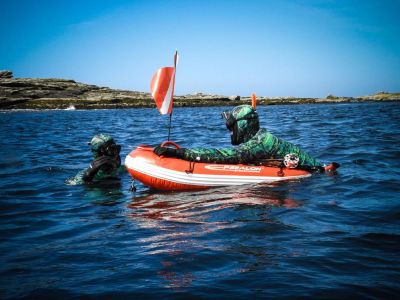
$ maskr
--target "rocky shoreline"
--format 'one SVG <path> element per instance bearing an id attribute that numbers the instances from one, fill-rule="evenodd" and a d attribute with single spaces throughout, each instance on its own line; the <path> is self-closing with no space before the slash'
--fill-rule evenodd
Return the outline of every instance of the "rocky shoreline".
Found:
<path id="1" fill-rule="evenodd" d="M 80 83 L 73 80 L 48 78 L 14 78 L 11 71 L 0 71 L 0 109 L 66 109 L 70 107 L 80 109 L 133 108 L 156 107 L 149 93 L 134 91 L 111 89 L 107 87 L 102 87 Z M 257 105 L 289 104 L 322 103 L 358 102 L 377 101 L 400 101 L 400 93 L 392 93 L 380 92 L 374 95 L 357 97 L 338 97 L 330 95 L 325 98 L 302 98 L 290 97 L 278 98 L 258 97 Z M 174 97 L 174 107 L 229 106 L 238 105 L 251 102 L 250 97 L 210 95 L 201 93 L 187 95 Z"/>

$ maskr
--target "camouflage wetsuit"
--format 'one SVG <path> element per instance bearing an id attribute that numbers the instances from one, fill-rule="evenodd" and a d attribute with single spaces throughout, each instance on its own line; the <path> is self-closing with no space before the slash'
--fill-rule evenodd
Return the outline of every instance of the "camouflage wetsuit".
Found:
<path id="1" fill-rule="evenodd" d="M 314 158 L 302 150 L 297 146 L 276 137 L 270 133 L 265 129 L 260 129 L 252 138 L 236 147 L 225 148 L 219 149 L 199 148 L 186 149 L 182 158 L 186 160 L 203 162 L 232 164 L 243 163 L 245 164 L 255 162 L 264 159 L 282 159 L 287 154 L 293 153 L 298 155 L 300 165 L 315 166 L 320 166 L 321 164 Z"/>
<path id="2" fill-rule="evenodd" d="M 265 129 L 259 129 L 259 123 L 258 114 L 250 105 L 241 105 L 236 107 L 231 111 L 222 114 L 226 121 L 227 128 L 231 131 L 231 141 L 233 145 L 239 145 L 235 147 L 216 149 L 213 148 L 171 149 L 159 146 L 154 149 L 155 154 L 180 158 L 191 161 L 217 163 L 235 164 L 242 163 L 247 164 L 256 162 L 265 159 L 283 159 L 286 154 L 296 154 L 299 158 L 299 166 L 320 167 L 321 163 L 295 145 L 274 136 Z"/>

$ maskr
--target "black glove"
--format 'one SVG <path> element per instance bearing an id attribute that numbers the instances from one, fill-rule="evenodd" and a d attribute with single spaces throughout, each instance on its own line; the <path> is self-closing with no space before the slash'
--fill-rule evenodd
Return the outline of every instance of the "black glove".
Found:
<path id="1" fill-rule="evenodd" d="M 110 171 L 119 167 L 121 163 L 120 157 L 119 156 L 115 157 L 107 156 L 101 156 L 92 161 L 89 167 L 85 172 L 82 177 L 82 179 L 86 182 L 92 181 L 92 180 L 97 173 L 100 169 L 106 170 L 110 170 Z"/>
<path id="2" fill-rule="evenodd" d="M 185 150 L 184 148 L 180 148 L 178 149 L 160 146 L 158 146 L 154 148 L 153 152 L 159 156 L 171 157 L 182 158 L 184 157 Z"/>

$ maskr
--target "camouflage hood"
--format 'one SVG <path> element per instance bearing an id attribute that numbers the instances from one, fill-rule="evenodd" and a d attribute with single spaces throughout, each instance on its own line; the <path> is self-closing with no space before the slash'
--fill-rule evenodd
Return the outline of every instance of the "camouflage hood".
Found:
<path id="1" fill-rule="evenodd" d="M 236 107 L 230 112 L 224 112 L 223 115 L 226 121 L 227 128 L 232 131 L 231 136 L 231 143 L 234 145 L 238 145 L 246 142 L 254 136 L 258 132 L 259 128 L 259 118 L 257 112 L 249 105 L 241 105 Z"/>
<path id="2" fill-rule="evenodd" d="M 95 135 L 88 144 L 91 146 L 91 151 L 92 151 L 95 158 L 99 156 L 99 153 L 101 149 L 107 145 L 116 143 L 115 142 L 114 140 L 111 136 L 111 135 L 100 133 L 102 134 Z"/>

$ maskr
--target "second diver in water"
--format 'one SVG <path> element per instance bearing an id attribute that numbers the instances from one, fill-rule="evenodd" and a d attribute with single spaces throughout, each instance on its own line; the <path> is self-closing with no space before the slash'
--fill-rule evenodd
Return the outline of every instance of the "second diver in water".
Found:
<path id="1" fill-rule="evenodd" d="M 94 136 L 88 144 L 90 145 L 93 155 L 93 159 L 88 168 L 80 171 L 74 178 L 68 180 L 68 184 L 81 184 L 105 180 L 103 179 L 117 178 L 126 169 L 121 164 L 120 152 L 121 146 L 116 144 L 113 138 L 107 134 L 99 134 Z"/>

